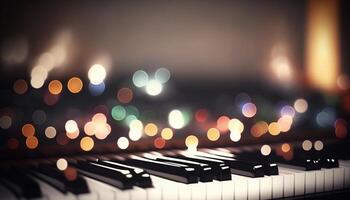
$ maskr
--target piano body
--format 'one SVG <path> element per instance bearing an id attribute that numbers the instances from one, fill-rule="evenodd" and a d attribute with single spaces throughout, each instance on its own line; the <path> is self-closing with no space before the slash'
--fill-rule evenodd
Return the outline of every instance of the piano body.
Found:
<path id="1" fill-rule="evenodd" d="M 31 2 L 5 1 L 1 3 L 1 25 L 6 28 L 0 35 L 1 56 L 0 61 L 0 199 L 17 199 L 156 200 L 236 200 L 281 199 L 346 199 L 350 192 L 350 150 L 349 146 L 350 84 L 347 55 L 350 48 L 348 41 L 349 31 L 348 2 L 331 0 L 277 1 L 180 0 L 176 1 L 118 1 Z"/>

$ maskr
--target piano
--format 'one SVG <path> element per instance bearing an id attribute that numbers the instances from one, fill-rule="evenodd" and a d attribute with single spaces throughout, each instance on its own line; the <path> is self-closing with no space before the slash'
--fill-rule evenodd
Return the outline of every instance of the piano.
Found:
<path id="1" fill-rule="evenodd" d="M 345 199 L 350 195 L 350 150 L 349 146 L 350 92 L 350 76 L 346 67 L 350 64 L 346 59 L 349 51 L 348 39 L 349 3 L 331 0 L 279 1 L 200 1 L 116 1 L 106 2 L 90 1 L 54 2 L 38 1 L 34 3 L 4 0 L 0 7 L 1 25 L 7 27 L 0 36 L 0 199 L 85 200 L 254 200 L 277 199 Z"/>

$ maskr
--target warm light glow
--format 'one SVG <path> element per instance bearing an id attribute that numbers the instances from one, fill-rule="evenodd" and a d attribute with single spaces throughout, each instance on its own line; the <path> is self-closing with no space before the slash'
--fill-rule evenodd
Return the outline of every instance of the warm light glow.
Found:
<path id="1" fill-rule="evenodd" d="M 92 150 L 92 149 L 94 146 L 94 142 L 92 138 L 90 137 L 86 137 L 88 136 L 84 137 L 83 137 L 80 142 L 80 146 L 83 151 L 88 151 Z"/>
<path id="2" fill-rule="evenodd" d="M 45 67 L 38 65 L 33 68 L 31 72 L 31 80 L 30 82 L 32 87 L 36 89 L 38 89 L 42 87 L 43 86 L 48 75 L 48 71 Z"/>
<path id="3" fill-rule="evenodd" d="M 166 142 L 165 141 L 162 137 L 157 137 L 154 141 L 154 145 L 157 149 L 161 149 L 165 147 Z"/>
<path id="4" fill-rule="evenodd" d="M 264 121 L 260 121 L 256 123 L 252 126 L 250 131 L 252 136 L 256 137 L 260 137 L 268 132 L 268 124 Z"/>
<path id="5" fill-rule="evenodd" d="M 129 125 L 130 130 L 129 131 L 129 136 L 130 140 L 135 141 L 139 141 L 137 140 L 141 139 L 143 131 L 143 125 L 141 121 L 136 119 L 134 120 L 132 120 Z"/>
<path id="6" fill-rule="evenodd" d="M 261 148 L 261 154 L 265 156 L 266 156 L 270 155 L 271 151 L 271 147 L 270 146 L 265 144 L 265 146 L 264 144 Z"/>
<path id="7" fill-rule="evenodd" d="M 230 134 L 230 138 L 233 142 L 237 142 L 240 141 L 241 137 L 242 137 L 240 133 L 238 132 L 232 132 L 231 130 Z"/>
<path id="8" fill-rule="evenodd" d="M 274 136 L 279 135 L 281 131 L 278 123 L 277 122 L 273 122 L 269 124 L 268 129 L 270 134 Z"/>
<path id="9" fill-rule="evenodd" d="M 159 81 L 155 80 L 150 80 L 147 84 L 146 86 L 146 90 L 147 94 L 152 95 L 150 96 L 155 96 L 159 95 L 162 91 L 163 87 L 162 85 Z"/>
<path id="10" fill-rule="evenodd" d="M 105 115 L 102 113 L 98 113 L 94 115 L 92 119 L 93 122 L 98 123 L 106 124 L 107 123 L 107 119 Z"/>
<path id="11" fill-rule="evenodd" d="M 84 126 L 84 130 L 85 134 L 91 136 L 95 134 L 96 130 L 95 131 L 95 126 L 93 121 L 91 121 L 87 122 Z"/>
<path id="12" fill-rule="evenodd" d="M 337 119 L 334 124 L 335 129 L 335 133 L 336 137 L 341 139 L 346 137 L 348 133 L 347 122 L 343 119 Z"/>
<path id="13" fill-rule="evenodd" d="M 217 141 L 219 139 L 220 135 L 220 133 L 218 129 L 214 128 L 210 128 L 207 132 L 207 138 L 211 141 Z"/>
<path id="14" fill-rule="evenodd" d="M 188 149 L 196 149 L 198 145 L 199 141 L 197 137 L 194 135 L 191 135 L 187 136 L 185 140 L 185 144 Z"/>
<path id="15" fill-rule="evenodd" d="M 324 145 L 322 141 L 318 140 L 314 142 L 314 147 L 316 151 L 321 151 L 323 149 Z"/>
<path id="16" fill-rule="evenodd" d="M 195 119 L 199 122 L 201 122 L 201 123 L 206 121 L 208 118 L 208 111 L 205 109 L 200 109 L 196 111 L 195 115 Z"/>
<path id="17" fill-rule="evenodd" d="M 68 166 L 68 163 L 66 159 L 62 158 L 61 158 L 57 160 L 56 165 L 59 170 L 62 171 L 66 170 Z"/>
<path id="18" fill-rule="evenodd" d="M 158 127 L 153 123 L 149 123 L 145 126 L 144 130 L 145 134 L 149 136 L 154 136 L 156 135 L 158 131 Z"/>
<path id="19" fill-rule="evenodd" d="M 34 136 L 30 136 L 26 138 L 26 145 L 28 149 L 33 149 L 37 148 L 38 144 L 38 139 Z"/>
<path id="20" fill-rule="evenodd" d="M 243 105 L 242 109 L 242 113 L 245 117 L 250 118 L 252 118 L 257 112 L 257 106 L 256 108 L 255 104 L 251 103 L 247 103 Z"/>
<path id="21" fill-rule="evenodd" d="M 50 139 L 54 138 L 56 135 L 56 129 L 54 127 L 50 126 L 46 128 L 45 131 L 45 136 Z"/>
<path id="22" fill-rule="evenodd" d="M 127 149 L 129 145 L 129 140 L 125 137 L 120 137 L 117 141 L 117 146 L 121 149 Z"/>
<path id="23" fill-rule="evenodd" d="M 285 132 L 289 131 L 293 122 L 293 118 L 291 116 L 287 115 L 283 115 L 283 116 L 279 118 L 277 122 L 280 130 L 281 132 Z"/>
<path id="24" fill-rule="evenodd" d="M 285 144 L 282 144 L 281 148 L 282 152 L 286 153 L 290 151 L 291 148 L 289 144 L 287 143 L 283 143 Z"/>
<path id="25" fill-rule="evenodd" d="M 235 118 L 233 119 L 231 119 L 228 124 L 228 128 L 231 132 L 231 133 L 235 132 L 233 133 L 237 133 L 241 134 L 243 132 L 244 128 L 244 124 L 239 120 Z"/>
<path id="26" fill-rule="evenodd" d="M 58 80 L 53 80 L 49 83 L 48 88 L 49 92 L 54 95 L 57 95 L 61 93 L 63 87 L 61 82 Z"/>
<path id="27" fill-rule="evenodd" d="M 165 140 L 169 140 L 173 137 L 173 133 L 172 129 L 168 128 L 164 128 L 161 132 L 161 137 Z"/>
<path id="28" fill-rule="evenodd" d="M 88 77 L 91 83 L 95 85 L 98 85 L 102 83 L 106 77 L 106 72 L 105 67 L 99 64 L 95 64 L 89 69 L 88 73 Z"/>
<path id="29" fill-rule="evenodd" d="M 24 125 L 23 125 L 22 129 L 22 133 L 25 137 L 29 137 L 34 136 L 35 132 L 35 129 L 33 125 L 31 124 L 26 124 Z"/>
<path id="30" fill-rule="evenodd" d="M 66 136 L 70 139 L 72 139 L 72 140 L 77 138 L 78 137 L 80 133 L 79 129 L 75 129 L 77 130 L 73 132 L 66 132 Z"/>
<path id="31" fill-rule="evenodd" d="M 307 26 L 306 33 L 307 31 L 306 45 L 306 59 L 307 73 L 310 83 L 316 88 L 324 90 L 333 90 L 336 86 L 336 80 L 339 74 L 340 67 L 339 28 L 339 1 L 333 0 L 308 0 L 307 19 Z"/>
<path id="32" fill-rule="evenodd" d="M 133 98 L 133 93 L 131 89 L 129 88 L 121 88 L 118 92 L 117 94 L 117 98 L 119 102 L 127 104 L 127 103 L 131 102 L 131 101 Z"/>
<path id="33" fill-rule="evenodd" d="M 306 100 L 301 98 L 299 99 L 297 99 L 294 103 L 294 107 L 295 111 L 299 113 L 303 113 L 307 111 L 308 107 L 308 104 Z"/>
<path id="34" fill-rule="evenodd" d="M 16 80 L 13 86 L 13 89 L 15 93 L 21 95 L 25 93 L 26 93 L 27 89 L 28 91 L 28 86 L 26 81 L 22 79 L 18 79 L 20 80 Z"/>
<path id="35" fill-rule="evenodd" d="M 77 131 L 78 130 L 78 126 L 76 122 L 73 120 L 68 120 L 65 124 L 65 128 L 66 132 L 71 133 L 73 133 Z"/>
<path id="36" fill-rule="evenodd" d="M 311 150 L 312 146 L 312 142 L 309 140 L 305 140 L 304 142 L 303 140 L 302 146 L 303 150 L 307 151 Z"/>
<path id="37" fill-rule="evenodd" d="M 69 91 L 74 94 L 78 93 L 82 90 L 83 86 L 83 83 L 81 79 L 77 77 L 73 77 L 68 81 L 67 86 Z"/>
<path id="38" fill-rule="evenodd" d="M 181 111 L 179 110 L 173 110 L 169 113 L 168 118 L 168 122 L 171 127 L 175 129 L 180 129 L 184 127 L 185 126 L 185 122 L 184 117 Z"/>
<path id="39" fill-rule="evenodd" d="M 225 132 L 228 131 L 228 126 L 230 119 L 230 118 L 226 116 L 222 116 L 218 118 L 217 121 L 217 127 L 221 132 Z"/>

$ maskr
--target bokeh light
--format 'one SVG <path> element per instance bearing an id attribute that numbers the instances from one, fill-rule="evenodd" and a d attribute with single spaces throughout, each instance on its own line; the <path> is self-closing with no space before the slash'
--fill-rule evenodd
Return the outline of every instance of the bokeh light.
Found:
<path id="1" fill-rule="evenodd" d="M 133 83 L 136 87 L 143 87 L 147 85 L 149 80 L 149 76 L 148 75 L 145 71 L 141 70 L 137 70 L 139 71 L 136 71 L 133 75 L 132 79 Z"/>
<path id="2" fill-rule="evenodd" d="M 289 152 L 291 150 L 291 146 L 287 143 L 285 143 L 281 145 L 281 151 L 285 153 Z"/>
<path id="3" fill-rule="evenodd" d="M 104 66 L 103 66 L 99 64 L 93 64 L 95 65 L 91 66 L 88 72 L 88 77 L 90 81 L 90 83 L 94 85 L 98 85 L 102 83 L 106 77 L 106 73 L 107 74 L 105 69 Z"/>
<path id="4" fill-rule="evenodd" d="M 67 84 L 67 87 L 70 92 L 74 94 L 78 93 L 82 90 L 83 86 L 83 83 L 81 79 L 77 77 L 74 77 L 70 78 Z"/>
<path id="5" fill-rule="evenodd" d="M 107 117 L 102 113 L 97 113 L 92 117 L 92 121 L 96 123 L 100 123 L 104 124 L 107 123 Z"/>
<path id="6" fill-rule="evenodd" d="M 308 108 L 308 104 L 306 100 L 301 98 L 296 100 L 295 100 L 294 104 L 294 108 L 296 112 L 301 113 L 302 113 L 306 112 Z"/>
<path id="7" fill-rule="evenodd" d="M 58 101 L 60 96 L 58 95 L 52 95 L 52 94 L 48 92 L 44 94 L 43 99 L 44 103 L 49 106 L 51 106 L 55 105 Z"/>
<path id="8" fill-rule="evenodd" d="M 117 93 L 117 98 L 119 102 L 124 103 L 126 104 L 131 102 L 133 98 L 133 93 L 131 89 L 126 87 L 125 88 L 121 88 Z"/>
<path id="9" fill-rule="evenodd" d="M 220 133 L 218 129 L 214 128 L 210 128 L 209 130 L 208 128 L 207 134 L 207 138 L 211 141 L 217 141 L 219 139 L 220 135 Z"/>
<path id="10" fill-rule="evenodd" d="M 31 72 L 31 80 L 30 82 L 32 87 L 36 89 L 38 89 L 42 87 L 43 86 L 48 75 L 48 70 L 44 67 L 39 65 L 34 67 Z"/>
<path id="11" fill-rule="evenodd" d="M 64 172 L 65 177 L 68 181 L 72 181 L 76 180 L 76 179 L 78 175 L 77 170 L 75 168 L 71 167 L 67 167 L 66 171 L 65 169 Z"/>
<path id="12" fill-rule="evenodd" d="M 208 117 L 208 111 L 205 109 L 201 109 L 197 110 L 195 114 L 195 118 L 197 121 L 198 122 L 202 122 L 200 123 L 207 121 Z"/>
<path id="13" fill-rule="evenodd" d="M 42 110 L 38 110 L 34 111 L 32 115 L 32 119 L 35 124 L 40 125 L 44 124 L 46 120 L 46 113 Z"/>
<path id="14" fill-rule="evenodd" d="M 230 119 L 229 117 L 225 116 L 220 116 L 217 120 L 217 127 L 221 132 L 225 132 L 228 131 L 228 126 Z"/>
<path id="15" fill-rule="evenodd" d="M 233 132 L 241 134 L 242 133 L 244 129 L 244 124 L 238 119 L 234 118 L 230 120 L 228 124 L 228 127 L 231 133 L 233 133 Z"/>
<path id="16" fill-rule="evenodd" d="M 174 109 L 176 110 L 173 110 L 169 113 L 168 118 L 168 122 L 171 127 L 175 129 L 180 129 L 184 127 L 185 126 L 185 122 L 183 114 L 180 110 Z"/>
<path id="17" fill-rule="evenodd" d="M 281 131 L 280 128 L 279 124 L 277 122 L 273 122 L 269 124 L 268 129 L 269 133 L 274 136 L 275 136 L 279 135 Z"/>
<path id="18" fill-rule="evenodd" d="M 80 132 L 78 128 L 76 131 L 72 132 L 66 132 L 67 139 L 68 138 L 72 140 L 75 139 L 79 136 Z"/>
<path id="19" fill-rule="evenodd" d="M 309 140 L 305 140 L 304 142 L 303 140 L 302 147 L 304 151 L 310 151 L 312 148 L 312 142 Z"/>
<path id="20" fill-rule="evenodd" d="M 168 69 L 164 68 L 160 68 L 156 70 L 155 75 L 155 79 L 161 83 L 162 84 L 166 83 L 170 78 L 170 71 Z"/>
<path id="21" fill-rule="evenodd" d="M 35 132 L 35 129 L 33 125 L 31 124 L 26 124 L 22 126 L 22 132 L 23 136 L 28 137 L 34 136 Z"/>
<path id="22" fill-rule="evenodd" d="M 154 136 L 156 135 L 158 131 L 158 127 L 153 123 L 149 123 L 144 127 L 144 131 L 146 135 L 150 136 Z"/>
<path id="23" fill-rule="evenodd" d="M 163 87 L 161 83 L 159 81 L 155 80 L 151 80 L 147 83 L 146 88 L 147 95 L 148 94 L 151 96 L 155 96 L 159 95 L 162 91 Z"/>
<path id="24" fill-rule="evenodd" d="M 154 144 L 154 145 L 157 149 L 161 149 L 165 147 L 166 141 L 161 137 L 157 137 L 156 139 L 155 137 Z"/>
<path id="25" fill-rule="evenodd" d="M 172 129 L 168 128 L 164 128 L 161 132 L 161 136 L 164 140 L 168 140 L 172 139 L 173 135 L 174 135 Z"/>
<path id="26" fill-rule="evenodd" d="M 281 116 L 283 116 L 287 115 L 293 118 L 295 114 L 295 111 L 293 107 L 288 105 L 284 106 L 283 106 L 281 110 Z"/>
<path id="27" fill-rule="evenodd" d="M 57 95 L 61 93 L 63 88 L 62 83 L 58 80 L 53 80 L 49 82 L 48 88 L 49 92 L 54 95 Z"/>
<path id="28" fill-rule="evenodd" d="M 26 145 L 28 149 L 33 149 L 37 148 L 38 144 L 39 144 L 38 139 L 34 136 L 30 136 L 26 138 Z"/>
<path id="29" fill-rule="evenodd" d="M 260 150 L 262 155 L 265 156 L 266 156 L 270 155 L 271 151 L 271 147 L 268 145 L 266 144 L 262 146 Z"/>
<path id="30" fill-rule="evenodd" d="M 283 115 L 283 116 L 279 118 L 277 122 L 280 130 L 281 132 L 285 132 L 289 131 L 293 122 L 293 118 L 289 115 Z"/>
<path id="31" fill-rule="evenodd" d="M 114 106 L 111 111 L 111 115 L 113 119 L 118 121 L 123 120 L 126 116 L 126 111 L 124 107 L 119 105 L 115 106 Z"/>
<path id="32" fill-rule="evenodd" d="M 86 136 L 82 138 L 80 142 L 80 146 L 83 151 L 91 151 L 94 146 L 94 140 L 90 137 Z"/>
<path id="33" fill-rule="evenodd" d="M 199 143 L 199 142 L 198 138 L 194 135 L 191 135 L 187 136 L 185 140 L 185 144 L 188 149 L 196 149 Z"/>
<path id="34" fill-rule="evenodd" d="M 344 138 L 346 137 L 348 133 L 347 122 L 343 119 L 337 119 L 334 124 L 335 132 L 336 137 L 340 139 Z"/>
<path id="35" fill-rule="evenodd" d="M 20 80 L 17 80 L 14 82 L 13 89 L 15 93 L 20 95 L 25 94 L 28 89 L 28 85 L 26 81 L 22 79 L 18 79 Z"/>
<path id="36" fill-rule="evenodd" d="M 236 131 L 232 132 L 231 130 L 230 132 L 230 138 L 233 142 L 237 142 L 240 141 L 240 140 L 242 136 L 240 135 L 242 134 Z"/>
<path id="37" fill-rule="evenodd" d="M 123 149 L 127 149 L 129 145 L 129 140 L 125 137 L 121 137 L 117 140 L 117 144 L 118 148 Z"/>
<path id="38" fill-rule="evenodd" d="M 3 129 L 8 129 L 10 128 L 12 124 L 12 120 L 10 116 L 6 115 L 2 116 L 0 118 L 0 127 Z"/>
<path id="39" fill-rule="evenodd" d="M 59 169 L 61 171 L 63 171 L 67 169 L 68 165 L 68 164 L 67 160 L 63 158 L 59 158 L 56 162 L 56 166 L 58 170 Z"/>
<path id="40" fill-rule="evenodd" d="M 245 117 L 250 118 L 251 118 L 255 116 L 257 112 L 257 108 L 255 104 L 251 103 L 245 103 L 242 108 L 242 113 Z"/>
<path id="41" fill-rule="evenodd" d="M 268 124 L 264 121 L 260 121 L 256 123 L 252 126 L 250 131 L 252 136 L 256 137 L 260 137 L 268 132 Z"/>
<path id="42" fill-rule="evenodd" d="M 98 96 L 102 94 L 103 94 L 103 93 L 105 89 L 105 84 L 106 83 L 102 82 L 98 84 L 95 84 L 89 83 L 88 87 L 90 92 L 93 96 Z"/>
<path id="43" fill-rule="evenodd" d="M 324 145 L 322 141 L 318 140 L 314 142 L 314 147 L 316 151 L 321 151 L 323 149 Z"/>
<path id="44" fill-rule="evenodd" d="M 316 119 L 317 124 L 321 127 L 327 127 L 332 126 L 335 121 L 336 117 L 335 110 L 332 108 L 326 108 L 322 110 L 322 111 L 317 114 Z"/>
<path id="45" fill-rule="evenodd" d="M 19 141 L 15 138 L 11 138 L 7 140 L 7 145 L 8 149 L 13 150 L 17 149 L 19 146 Z"/>
<path id="46" fill-rule="evenodd" d="M 55 137 L 57 133 L 56 129 L 52 126 L 50 126 L 46 128 L 45 131 L 45 136 L 50 139 L 54 138 Z"/>
<path id="47" fill-rule="evenodd" d="M 65 128 L 66 132 L 71 133 L 73 133 L 77 131 L 78 129 L 78 123 L 77 125 L 76 121 L 72 120 L 68 120 L 65 124 Z"/>
<path id="48" fill-rule="evenodd" d="M 129 139 L 133 141 L 139 141 L 137 140 L 141 139 L 143 131 L 143 124 L 140 120 L 134 119 L 136 120 L 132 120 L 129 125 L 130 130 L 129 131 Z"/>

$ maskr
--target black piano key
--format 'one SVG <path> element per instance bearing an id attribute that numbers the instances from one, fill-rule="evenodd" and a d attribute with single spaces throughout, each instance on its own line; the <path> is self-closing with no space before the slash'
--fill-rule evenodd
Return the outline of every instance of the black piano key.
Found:
<path id="1" fill-rule="evenodd" d="M 222 161 L 208 158 L 205 158 L 187 155 L 176 155 L 178 156 L 174 156 L 174 157 L 192 161 L 204 163 L 208 164 L 213 170 L 214 171 L 215 179 L 221 181 L 231 180 L 232 178 L 231 174 L 230 167 L 228 166 L 223 162 Z"/>
<path id="2" fill-rule="evenodd" d="M 17 168 L 13 168 L 8 171 L 1 173 L 5 173 L 6 174 L 1 175 L 3 179 L 3 182 L 9 189 L 11 191 L 18 197 L 31 198 L 40 198 L 43 196 L 42 195 L 39 184 L 32 178 L 26 174 L 21 170 Z"/>
<path id="3" fill-rule="evenodd" d="M 101 160 L 96 161 L 100 164 L 115 168 L 116 168 L 124 170 L 129 170 L 135 180 L 135 184 L 140 187 L 144 188 L 148 188 L 153 186 L 152 181 L 149 174 L 145 170 L 131 166 L 125 165 L 116 161 L 102 160 Z"/>
<path id="4" fill-rule="evenodd" d="M 321 164 L 320 164 L 322 168 L 335 168 L 339 167 L 339 162 L 337 158 L 329 156 L 324 156 L 326 157 L 323 157 L 319 159 L 318 159 Z"/>
<path id="5" fill-rule="evenodd" d="M 191 161 L 185 160 L 178 158 L 174 158 L 162 156 L 157 157 L 155 159 L 159 161 L 175 163 L 187 165 L 194 168 L 198 173 L 199 177 L 199 181 L 204 182 L 209 182 L 213 181 L 214 177 L 214 173 L 212 169 L 208 164 L 202 163 L 195 161 Z"/>
<path id="6" fill-rule="evenodd" d="M 211 158 L 223 161 L 226 164 L 230 167 L 231 171 L 231 173 L 244 176 L 253 177 L 263 177 L 264 175 L 264 169 L 262 165 L 261 164 L 257 164 L 241 160 L 238 160 L 234 158 L 231 158 L 217 155 L 206 153 L 201 153 L 195 156 L 210 158 Z"/>
<path id="7" fill-rule="evenodd" d="M 83 178 L 78 174 L 72 179 L 67 178 L 63 171 L 58 170 L 56 167 L 48 165 L 44 165 L 40 164 L 40 165 L 35 167 L 31 167 L 29 171 L 28 172 L 40 179 L 64 193 L 68 191 L 73 193 L 74 194 L 80 194 L 89 193 L 89 189 L 87 184 L 84 178 Z"/>
<path id="8" fill-rule="evenodd" d="M 145 169 L 148 172 L 153 175 L 159 176 L 167 179 L 175 181 L 189 184 L 190 183 L 197 183 L 199 178 L 198 175 L 197 171 L 192 167 L 190 167 L 186 165 L 157 161 L 144 158 L 137 156 L 133 156 L 130 158 L 125 160 L 125 163 L 138 167 Z"/>
<path id="9" fill-rule="evenodd" d="M 83 174 L 92 178 L 108 184 L 112 185 L 121 189 L 131 189 L 135 184 L 135 180 L 133 176 L 129 170 L 121 169 L 119 169 L 112 167 L 100 164 L 97 162 L 90 162 L 82 161 L 84 162 L 80 162 L 75 166 L 77 167 L 79 172 Z"/>

